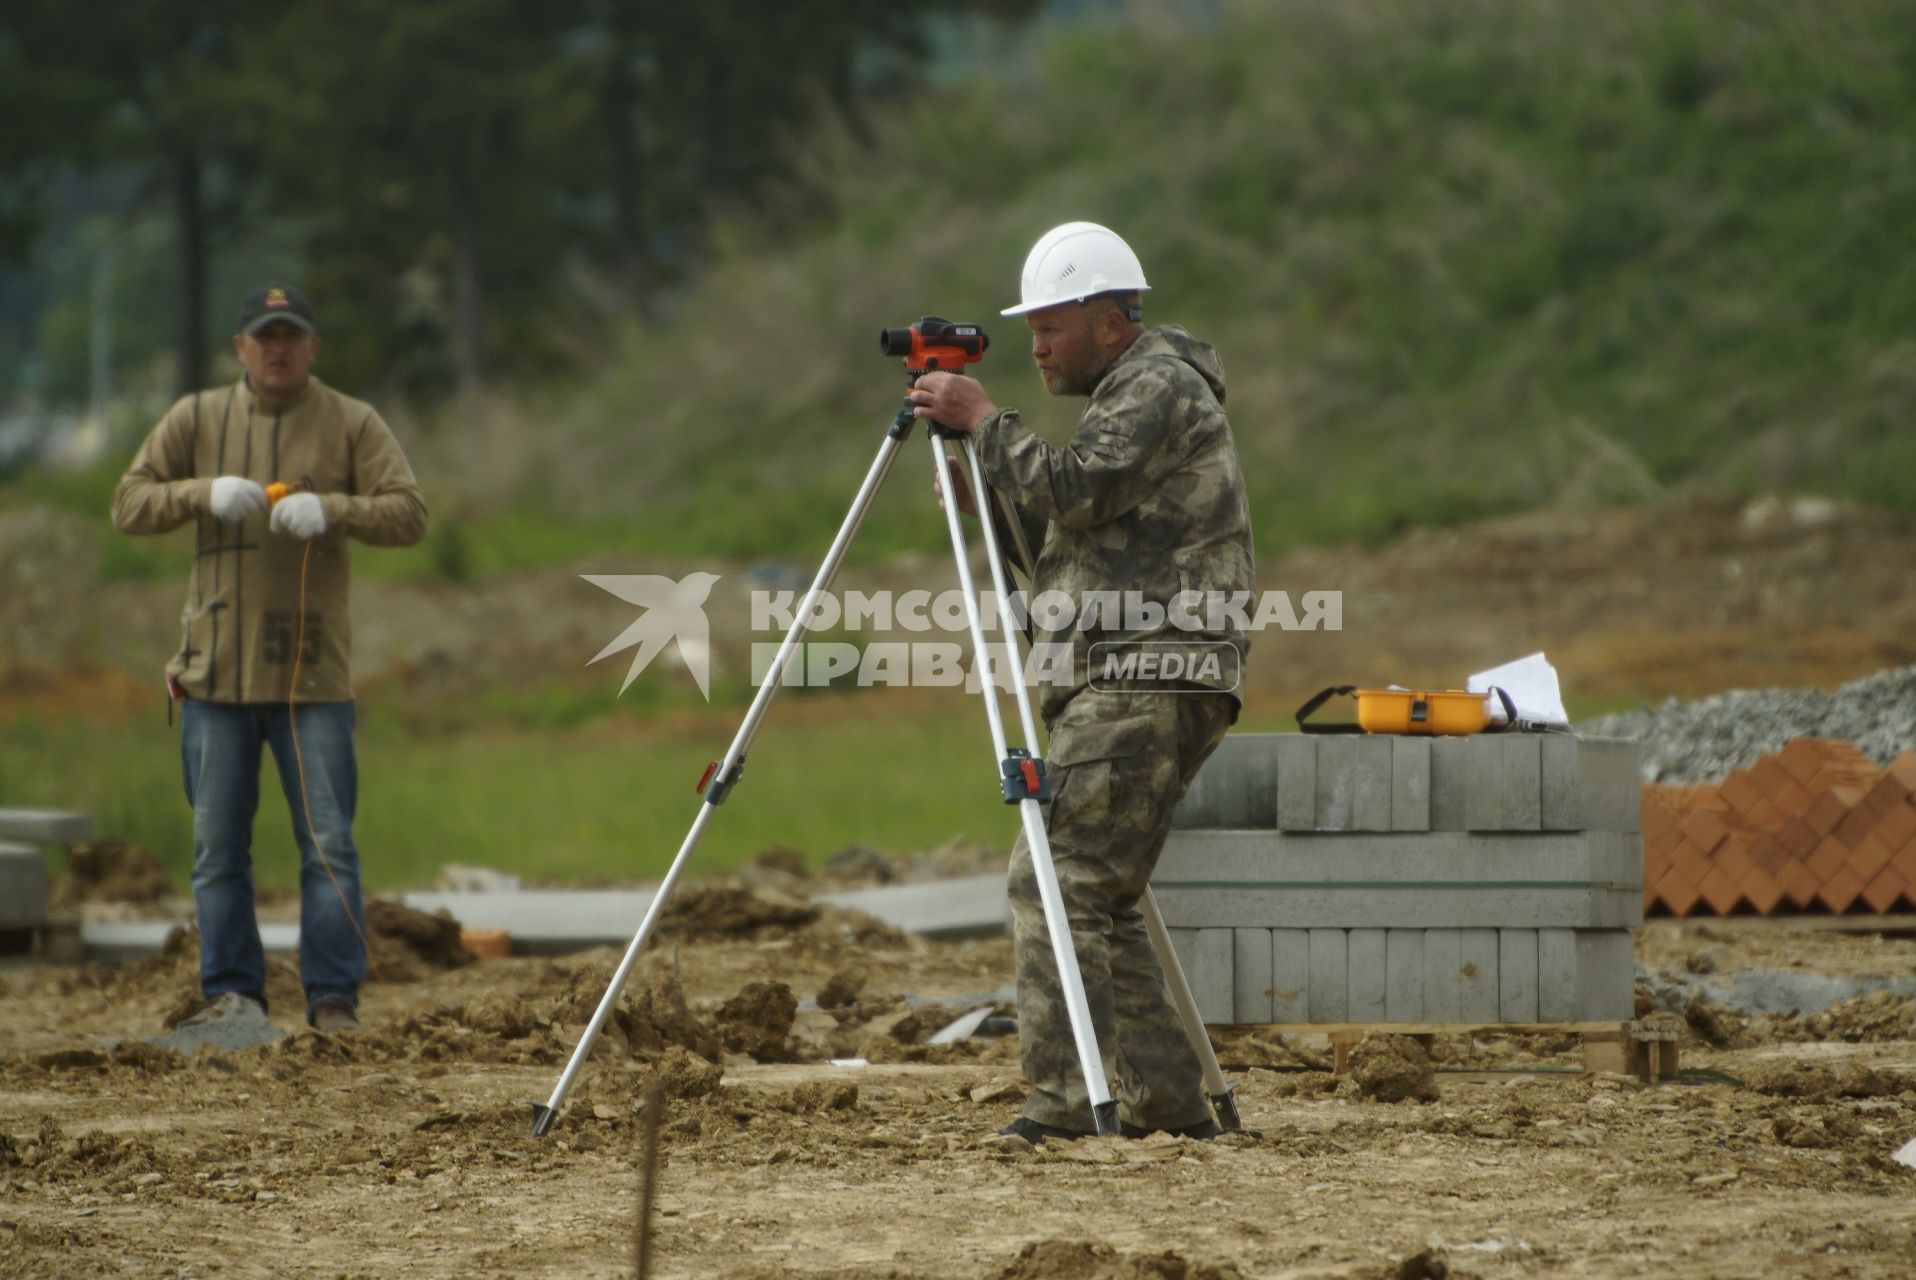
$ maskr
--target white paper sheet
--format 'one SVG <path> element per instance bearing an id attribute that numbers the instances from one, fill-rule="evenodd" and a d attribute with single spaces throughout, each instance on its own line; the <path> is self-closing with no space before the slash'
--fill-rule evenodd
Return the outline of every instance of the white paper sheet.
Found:
<path id="1" fill-rule="evenodd" d="M 1488 693 L 1495 686 L 1509 694 L 1516 707 L 1520 718 L 1568 727 L 1569 721 L 1562 703 L 1558 674 L 1541 651 L 1470 676 L 1465 684 L 1468 691 Z M 1493 719 L 1500 721 L 1504 718 L 1501 703 L 1492 698 Z"/>

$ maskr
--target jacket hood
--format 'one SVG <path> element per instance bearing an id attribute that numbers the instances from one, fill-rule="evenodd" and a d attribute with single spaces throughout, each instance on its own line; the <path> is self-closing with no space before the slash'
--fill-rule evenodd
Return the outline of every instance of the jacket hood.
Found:
<path id="1" fill-rule="evenodd" d="M 1180 327 L 1173 325 L 1162 325 L 1148 328 L 1133 346 L 1127 357 L 1178 359 L 1189 365 L 1206 381 L 1220 405 L 1225 402 L 1226 394 L 1224 371 L 1214 348 L 1209 344 L 1193 337 Z"/>

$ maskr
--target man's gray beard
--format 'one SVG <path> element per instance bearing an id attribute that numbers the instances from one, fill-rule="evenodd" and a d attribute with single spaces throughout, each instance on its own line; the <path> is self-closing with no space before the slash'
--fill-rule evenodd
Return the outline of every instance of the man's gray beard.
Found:
<path id="1" fill-rule="evenodd" d="M 1058 374 L 1055 381 L 1047 380 L 1047 389 L 1051 394 L 1059 396 L 1090 396 L 1115 360 L 1107 359 L 1080 380 L 1066 380 L 1063 374 Z"/>

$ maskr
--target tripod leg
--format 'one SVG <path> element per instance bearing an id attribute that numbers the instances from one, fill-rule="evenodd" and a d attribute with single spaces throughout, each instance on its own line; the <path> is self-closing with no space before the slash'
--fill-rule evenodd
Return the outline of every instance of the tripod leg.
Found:
<path id="1" fill-rule="evenodd" d="M 1111 1097 L 1108 1078 L 1102 1060 L 1038 799 L 1030 795 L 1018 801 L 1060 983 L 1098 1135 L 1118 1133 L 1117 1104 Z M 1013 763 L 999 711 L 995 686 L 988 674 L 988 651 L 956 501 L 944 504 L 994 748 L 996 763 L 1007 779 L 1007 798 L 1011 798 Z M 1012 682 L 1029 749 L 1035 746 L 1035 726 L 1021 672 L 1015 668 L 1019 653 L 1009 631 L 1008 610 L 999 610 L 1006 619 L 1006 660 L 1014 665 Z M 987 513 L 983 523 L 987 555 L 1001 601 L 1006 597 L 1002 564 Z M 942 493 L 953 494 L 952 461 L 936 433 L 931 440 Z M 968 438 L 963 444 L 976 486 L 982 484 L 975 449 Z M 1038 775 L 1035 771 L 1027 775 L 1036 791 Z M 990 500 L 981 486 L 975 490 L 981 500 Z"/>
<path id="2" fill-rule="evenodd" d="M 771 666 L 767 680 L 759 688 L 734 739 L 723 758 L 700 784 L 705 796 L 698 813 L 547 1103 L 533 1103 L 533 1136 L 544 1136 L 551 1128 L 574 1081 L 613 1008 L 636 961 L 650 937 L 672 891 L 715 810 L 742 774 L 743 760 L 781 683 L 788 658 L 807 633 L 815 601 L 827 591 L 894 460 L 900 443 L 912 424 L 909 415 L 901 413 L 879 450 Z"/>
<path id="3" fill-rule="evenodd" d="M 1233 1091 L 1222 1070 L 1152 893 L 1148 886 L 1139 903 L 1151 945 L 1162 969 L 1171 999 L 1200 1063 L 1204 1089 L 1210 1098 L 1220 1129 L 1237 1132 L 1242 1126 Z"/>

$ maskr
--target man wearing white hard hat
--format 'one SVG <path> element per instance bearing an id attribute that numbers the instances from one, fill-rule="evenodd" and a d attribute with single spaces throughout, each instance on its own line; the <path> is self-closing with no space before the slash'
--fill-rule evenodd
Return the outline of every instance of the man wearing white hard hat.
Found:
<path id="1" fill-rule="evenodd" d="M 974 435 L 986 480 L 1011 511 L 993 511 L 1036 557 L 1026 568 L 1033 596 L 1060 591 L 1076 605 L 1067 621 L 1047 627 L 1033 611 L 1033 646 L 1068 646 L 1070 676 L 1045 682 L 1040 689 L 1053 794 L 1047 829 L 1098 1041 L 1115 1073 L 1122 1131 L 1133 1136 L 1160 1130 L 1204 1138 L 1218 1132 L 1201 1087 L 1199 1062 L 1172 1007 L 1138 907 L 1164 843 L 1173 812 L 1199 768 L 1237 717 L 1247 638 L 1220 604 L 1253 590 L 1253 558 L 1247 496 L 1224 406 L 1224 373 L 1213 349 L 1177 327 L 1142 324 L 1145 272 L 1131 247 L 1105 226 L 1073 221 L 1044 234 L 1025 261 L 1020 302 L 1002 313 L 1026 317 L 1038 372 L 1050 394 L 1089 397 L 1078 428 L 1065 447 L 1053 447 L 1026 427 L 1015 409 L 997 407 L 977 379 L 950 373 L 926 374 L 911 393 L 917 415 Z M 1094 1130 L 1028 851 L 1020 838 L 1010 868 L 1022 1065 L 1032 1089 L 1021 1116 L 1002 1131 L 1037 1141 L 1081 1136 Z M 971 493 L 953 495 L 966 513 L 977 514 Z"/>

